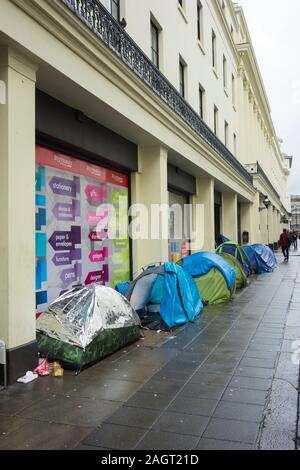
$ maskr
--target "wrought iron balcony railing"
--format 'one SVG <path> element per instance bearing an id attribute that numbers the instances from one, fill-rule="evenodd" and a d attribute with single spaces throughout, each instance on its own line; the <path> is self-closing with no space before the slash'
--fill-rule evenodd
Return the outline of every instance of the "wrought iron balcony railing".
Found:
<path id="1" fill-rule="evenodd" d="M 252 177 L 222 142 L 217 137 L 188 103 L 183 98 L 175 88 L 157 68 L 133 40 L 110 14 L 98 0 L 62 0 L 64 4 L 74 12 L 86 25 L 91 30 L 96 34 L 101 41 L 102 41 L 147 85 L 178 115 L 203 139 L 218 153 L 220 157 L 234 168 L 234 170 L 250 184 L 252 185 L 253 181 Z"/>

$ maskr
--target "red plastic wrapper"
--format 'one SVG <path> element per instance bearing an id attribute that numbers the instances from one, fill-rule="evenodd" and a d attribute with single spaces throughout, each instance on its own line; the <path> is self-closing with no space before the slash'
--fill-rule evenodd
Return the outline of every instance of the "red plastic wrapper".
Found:
<path id="1" fill-rule="evenodd" d="M 41 363 L 33 372 L 37 374 L 41 377 L 45 376 L 49 376 L 51 374 L 49 370 L 48 369 L 48 361 L 46 359 L 41 362 Z"/>

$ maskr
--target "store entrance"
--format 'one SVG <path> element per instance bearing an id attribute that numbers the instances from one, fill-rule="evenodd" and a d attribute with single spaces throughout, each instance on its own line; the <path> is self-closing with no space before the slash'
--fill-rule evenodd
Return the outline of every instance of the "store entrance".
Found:
<path id="1" fill-rule="evenodd" d="M 169 261 L 175 263 L 184 258 L 190 255 L 190 250 L 189 246 L 191 229 L 191 214 L 187 207 L 190 203 L 190 196 L 184 193 L 178 192 L 173 190 L 169 190 L 169 205 L 170 209 L 169 226 Z M 173 208 L 177 210 L 172 210 Z"/>

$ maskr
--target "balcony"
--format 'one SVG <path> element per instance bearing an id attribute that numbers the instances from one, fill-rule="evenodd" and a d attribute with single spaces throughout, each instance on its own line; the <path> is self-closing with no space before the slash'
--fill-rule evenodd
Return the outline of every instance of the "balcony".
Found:
<path id="1" fill-rule="evenodd" d="M 154 65 L 139 47 L 114 19 L 110 14 L 98 0 L 62 0 L 63 3 L 103 42 L 136 75 L 165 103 L 194 131 L 228 164 L 249 184 L 252 186 L 253 182 L 252 177 L 227 148 L 215 135 L 194 110 L 182 97 L 176 89 Z"/>

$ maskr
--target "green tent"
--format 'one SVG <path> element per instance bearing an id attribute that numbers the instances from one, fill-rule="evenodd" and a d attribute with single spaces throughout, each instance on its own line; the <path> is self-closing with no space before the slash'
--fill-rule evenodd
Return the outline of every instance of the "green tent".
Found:
<path id="1" fill-rule="evenodd" d="M 244 249 L 236 243 L 232 242 L 225 242 L 217 248 L 216 253 L 219 254 L 224 253 L 232 255 L 233 257 L 239 261 L 242 266 L 243 269 L 246 276 L 247 277 L 249 277 L 251 273 L 251 269 L 249 257 L 248 256 Z"/>
<path id="2" fill-rule="evenodd" d="M 183 259 L 178 263 L 182 266 L 184 270 L 190 274 L 194 278 L 202 300 L 204 304 L 214 305 L 221 304 L 230 300 L 235 292 L 235 284 L 236 274 L 234 269 L 221 257 L 213 253 L 204 252 L 202 253 L 197 253 Z"/>
<path id="3" fill-rule="evenodd" d="M 220 271 L 216 268 L 212 268 L 207 275 L 194 278 L 202 300 L 204 304 L 212 305 L 216 305 L 224 303 L 230 300 L 234 294 L 235 290 L 235 285 L 234 283 L 232 289 L 228 288 L 224 277 Z"/>
<path id="4" fill-rule="evenodd" d="M 220 256 L 224 258 L 232 267 L 235 270 L 236 274 L 236 280 L 235 285 L 236 283 L 236 289 L 240 289 L 246 287 L 247 285 L 247 277 L 241 264 L 235 257 L 227 253 L 218 253 L 219 255 Z"/>

